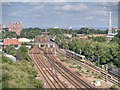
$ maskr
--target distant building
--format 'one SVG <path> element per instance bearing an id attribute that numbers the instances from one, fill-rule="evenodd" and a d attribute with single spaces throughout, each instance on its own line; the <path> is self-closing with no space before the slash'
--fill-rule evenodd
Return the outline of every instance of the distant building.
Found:
<path id="1" fill-rule="evenodd" d="M 22 43 L 26 43 L 24 42 L 28 43 L 32 40 L 25 38 L 19 38 L 18 41 Z"/>
<path id="2" fill-rule="evenodd" d="M 58 29 L 60 27 L 54 27 L 54 29 Z"/>
<path id="3" fill-rule="evenodd" d="M 87 39 L 88 38 L 87 35 L 81 34 L 77 34 L 77 37 L 81 39 Z"/>
<path id="4" fill-rule="evenodd" d="M 65 37 L 72 38 L 72 34 L 64 34 Z"/>
<path id="5" fill-rule="evenodd" d="M 19 39 L 13 38 L 11 39 L 7 38 L 9 39 L 4 39 L 3 44 L 4 46 L 11 45 L 21 45 L 22 43 L 17 40 Z"/>
<path id="6" fill-rule="evenodd" d="M 105 34 L 94 34 L 91 36 L 96 37 L 105 37 L 107 35 Z"/>
<path id="7" fill-rule="evenodd" d="M 112 28 L 112 33 L 118 33 L 118 28 Z"/>
<path id="8" fill-rule="evenodd" d="M 69 27 L 69 30 L 73 28 L 71 27 Z"/>
<path id="9" fill-rule="evenodd" d="M 17 35 L 20 35 L 20 33 L 22 30 L 23 29 L 22 22 L 18 22 L 14 23 L 15 22 L 10 22 L 9 27 L 8 25 L 8 30 L 11 32 L 16 32 Z"/>

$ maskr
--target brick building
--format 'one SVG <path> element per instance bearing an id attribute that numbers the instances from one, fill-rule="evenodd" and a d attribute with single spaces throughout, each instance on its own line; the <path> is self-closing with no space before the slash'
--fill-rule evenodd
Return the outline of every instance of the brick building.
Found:
<path id="1" fill-rule="evenodd" d="M 13 39 L 4 39 L 3 44 L 4 46 L 11 45 L 21 45 L 23 43 L 19 42 L 19 40 L 15 38 L 11 38 Z"/>
<path id="2" fill-rule="evenodd" d="M 22 22 L 18 22 L 14 23 L 15 22 L 10 22 L 9 27 L 8 25 L 8 30 L 11 32 L 16 32 L 17 35 L 20 35 L 20 33 L 22 30 L 23 29 Z"/>

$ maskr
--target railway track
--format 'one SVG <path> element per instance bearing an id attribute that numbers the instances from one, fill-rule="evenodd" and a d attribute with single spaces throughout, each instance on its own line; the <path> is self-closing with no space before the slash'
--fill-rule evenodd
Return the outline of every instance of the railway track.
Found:
<path id="1" fill-rule="evenodd" d="M 84 63 L 86 64 L 79 62 L 77 63 L 84 64 L 84 66 L 87 66 L 88 64 L 89 68 L 90 68 L 95 71 L 95 72 L 100 73 L 104 76 L 102 77 L 105 78 L 106 73 L 104 73 L 106 72 L 101 69 L 97 67 L 90 63 L 86 62 Z M 112 78 L 108 77 L 108 81 L 109 81 L 120 87 L 120 85 L 119 78 L 113 77 L 114 76 L 108 75 L 111 76 L 111 77 Z M 67 55 L 59 51 L 57 51 L 58 53 L 64 56 L 65 56 Z M 66 57 L 73 59 L 75 58 L 73 58 L 69 56 Z M 75 60 L 76 60 L 77 59 L 75 59 Z"/>
<path id="2" fill-rule="evenodd" d="M 86 87 L 85 88 L 87 88 L 88 90 L 90 90 L 90 89 L 93 90 L 93 87 L 90 86 L 91 86 L 84 82 L 83 80 L 80 79 L 78 76 L 76 76 L 76 74 L 74 74 L 71 72 L 67 68 L 65 68 L 66 67 L 60 64 L 59 62 L 56 62 L 56 60 L 55 57 L 52 56 L 52 55 L 48 54 L 45 55 L 48 58 L 50 59 L 50 63 L 53 63 L 56 69 L 59 70 L 58 72 L 62 72 L 63 75 L 65 75 L 65 73 L 62 70 L 65 70 L 70 76 L 73 77 L 74 80 L 69 80 L 70 77 L 69 78 L 67 78 L 71 83 L 73 83 L 75 79 L 77 82 L 79 82 L 79 84 L 75 83 L 74 85 L 76 85 L 79 86 L 79 84 L 81 84 Z M 41 50 L 43 50 L 42 48 Z M 60 68 L 57 67 L 60 67 Z M 61 69 L 63 69 L 61 70 Z M 61 68 L 61 69 L 60 68 Z M 60 70 L 61 70 L 61 71 Z M 64 73 L 64 74 L 63 73 Z M 72 81 L 72 82 L 71 81 Z M 80 87 L 81 87 L 81 86 Z"/>
<path id="3" fill-rule="evenodd" d="M 36 64 L 39 63 L 39 66 L 42 67 L 44 66 L 44 68 L 46 68 L 48 74 L 49 73 L 49 75 L 51 75 L 52 78 L 52 73 L 50 71 L 51 71 L 48 66 L 47 66 L 48 64 L 45 63 L 44 60 L 40 56 L 39 54 L 33 54 L 34 56 L 31 57 L 36 57 L 36 58 L 34 58 L 36 60 L 37 63 Z M 62 82 L 57 78 L 57 80 L 54 78 L 55 82 L 57 82 L 57 85 L 58 83 L 61 83 L 61 85 L 59 84 L 60 87 L 59 88 L 61 88 L 61 89 L 63 88 L 66 89 L 67 87 L 65 86 L 65 84 L 63 84 L 63 82 Z M 46 75 L 48 78 L 49 76 Z M 45 77 L 44 74 L 42 74 Z M 37 50 L 35 50 L 36 52 Z M 51 87 L 53 87 L 52 85 Z M 60 74 L 61 74 L 61 71 Z M 54 85 L 55 86 L 55 84 Z M 41 66 L 42 65 L 42 66 Z M 45 73 L 45 72 L 44 73 Z M 53 77 L 54 77 L 54 76 Z M 67 78 L 68 79 L 68 78 Z M 52 82 L 53 83 L 53 82 Z M 62 86 L 61 86 L 62 85 Z"/>
<path id="4" fill-rule="evenodd" d="M 50 55 L 48 56 L 52 58 L 50 59 L 53 60 L 57 63 L 57 65 L 67 72 L 70 76 L 74 78 L 74 80 L 75 80 L 84 86 L 85 86 L 86 89 L 90 90 L 94 90 L 93 86 L 92 88 L 91 85 L 88 84 L 81 79 L 75 74 L 73 73 L 64 66 L 59 62 L 58 62 L 54 56 Z"/>
<path id="5" fill-rule="evenodd" d="M 36 54 L 30 54 L 30 58 L 32 59 L 34 63 L 37 67 L 40 72 L 46 81 L 50 89 L 51 88 L 56 88 L 56 87 L 53 82 L 49 77 L 45 71 L 41 68 L 41 66 L 42 68 L 41 63 L 40 64 L 34 56 Z M 35 51 L 36 51 L 36 50 L 35 49 Z M 40 59 L 39 58 L 39 60 L 40 60 Z"/>
<path id="6" fill-rule="evenodd" d="M 68 74 L 65 73 L 67 72 L 65 72 L 59 67 L 55 65 L 55 63 L 49 60 L 50 64 L 52 64 L 55 69 L 68 81 L 73 85 L 76 87 L 74 88 L 79 88 L 80 89 L 81 88 L 81 90 L 84 88 L 80 86 L 80 84 L 75 82 Z M 48 54 L 45 54 L 46 58 L 47 58 L 51 59 L 46 55 Z"/>
<path id="7" fill-rule="evenodd" d="M 82 83 L 83 86 L 85 86 L 85 88 L 87 88 L 88 90 L 90 90 L 90 89 L 93 90 L 93 87 L 89 86 L 87 83 L 83 83 L 83 81 L 80 80 L 80 78 L 79 78 L 78 77 L 76 78 L 76 76 L 73 76 L 77 74 L 74 74 L 71 72 L 66 68 L 65 67 L 63 68 L 63 67 L 61 67 L 62 65 L 60 63 L 56 62 L 55 58 L 51 56 L 49 53 L 53 53 L 49 49 L 47 50 L 47 48 L 45 50 L 41 49 L 44 53 L 47 53 L 45 55 L 46 57 L 49 58 L 50 60 L 49 60 L 49 63 L 51 63 L 58 72 L 61 73 L 61 74 L 65 78 L 70 81 L 69 82 L 71 82 L 77 88 L 79 86 L 79 88 L 81 88 L 81 86 L 73 80 L 75 80 L 81 84 Z M 39 42 L 41 40 L 38 39 L 37 41 Z M 65 72 L 61 71 L 65 69 Z M 67 72 L 69 75 L 66 74 L 65 72 Z M 71 80 L 71 77 L 73 77 L 73 79 Z M 69 75 L 71 76 L 70 78 Z M 56 65 L 56 64 L 58 64 Z M 81 75 L 79 74 L 79 75 Z M 65 75 L 67 75 L 65 76 Z M 66 77 L 66 76 L 68 76 Z M 45 39 L 44 40 L 45 40 Z M 47 40 L 47 39 L 46 39 Z M 50 56 L 49 56 L 50 55 Z M 55 62 L 55 63 L 54 62 Z M 54 65 L 53 64 L 54 64 Z M 59 67 L 58 67 L 59 66 Z M 61 69 L 60 68 L 61 68 Z M 61 72 L 62 72 L 62 73 Z M 86 85 L 87 84 L 87 85 Z"/>
<path id="8" fill-rule="evenodd" d="M 86 66 L 93 70 L 94 71 L 98 73 L 100 73 L 104 76 L 102 77 L 105 78 L 106 73 L 102 70 L 94 65 L 90 63 L 86 62 L 85 65 Z M 110 78 L 108 78 L 108 82 L 109 81 L 117 85 L 118 86 L 120 86 L 120 82 L 118 82 L 118 78 L 114 77 Z M 50 43 L 50 40 L 48 36 L 46 37 L 42 37 L 40 40 L 39 38 L 35 41 L 40 42 L 48 42 L 49 41 Z M 59 50 L 61 49 L 56 48 L 58 49 L 56 49 L 59 54 L 66 56 L 67 55 L 63 53 Z M 52 52 L 43 51 L 47 54 L 50 54 Z M 76 73 L 77 75 L 82 76 L 80 74 Z M 66 57 L 71 58 L 69 56 Z M 48 49 L 48 51 L 49 51 L 49 50 Z"/>
<path id="9" fill-rule="evenodd" d="M 34 49 L 32 50 L 30 55 L 32 57 L 30 57 L 34 62 L 37 67 L 47 82 L 51 89 L 52 88 L 58 88 L 54 85 L 56 84 L 53 84 L 53 80 L 52 82 L 51 79 L 48 77 L 51 76 L 52 78 L 53 72 L 51 70 L 50 68 L 49 70 L 48 64 L 44 61 L 48 61 L 46 60 L 45 60 L 41 57 L 41 50 L 40 53 L 40 54 L 36 54 L 35 53 L 36 51 L 38 53 L 38 49 L 39 50 L 36 46 L 36 48 L 32 48 Z M 77 81 L 74 80 L 76 79 L 72 78 L 74 76 L 68 75 L 71 73 L 67 73 L 69 72 L 65 70 L 65 72 L 63 68 L 59 67 L 60 66 L 56 64 L 58 63 L 54 63 L 55 61 L 50 60 L 50 58 L 53 59 L 55 59 L 49 54 L 45 54 L 47 59 L 49 57 L 49 63 L 52 64 L 53 68 L 57 70 L 56 71 L 60 73 L 61 75 L 62 76 L 69 82 L 77 89 L 78 89 L 82 90 L 84 85 L 82 86 L 81 87 L 81 83 Z M 54 79 L 56 83 L 57 81 L 57 86 L 59 86 L 59 88 L 65 88 L 63 89 L 68 88 L 62 83 L 64 82 L 61 82 L 56 76 Z M 86 88 L 89 90 L 91 89 L 89 87 L 89 89 L 86 87 L 85 86 L 85 90 Z M 44 68 L 45 68 L 45 70 L 41 69 Z M 45 71 L 46 69 L 47 73 Z M 34 53 L 32 54 L 33 51 Z M 92 88 L 91 90 L 93 90 Z"/>
<path id="10" fill-rule="evenodd" d="M 53 83 L 55 87 L 56 85 L 56 89 L 57 87 L 60 88 L 66 88 L 66 87 L 58 78 L 54 77 L 54 74 L 51 67 L 51 70 L 49 66 L 48 68 L 48 64 L 47 66 L 46 64 L 43 60 L 39 55 L 35 55 L 37 60 L 38 60 L 38 62 L 42 65 L 49 75 L 50 76 L 51 76 L 53 80 L 54 78 L 54 83 Z"/>

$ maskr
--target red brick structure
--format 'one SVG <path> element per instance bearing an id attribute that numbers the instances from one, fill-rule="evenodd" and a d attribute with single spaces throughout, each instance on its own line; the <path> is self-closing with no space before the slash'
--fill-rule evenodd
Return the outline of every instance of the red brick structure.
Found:
<path id="1" fill-rule="evenodd" d="M 9 31 L 12 32 L 16 32 L 17 35 L 20 35 L 20 33 L 22 30 L 23 29 L 22 22 L 18 22 L 14 23 L 15 22 L 10 22 L 9 26 L 8 27 Z"/>
<path id="2" fill-rule="evenodd" d="M 93 34 L 93 37 L 106 37 L 106 34 Z"/>
<path id="3" fill-rule="evenodd" d="M 13 39 L 4 39 L 3 45 L 5 46 L 10 45 L 21 45 L 22 43 L 18 41 L 19 40 L 15 38 Z"/>

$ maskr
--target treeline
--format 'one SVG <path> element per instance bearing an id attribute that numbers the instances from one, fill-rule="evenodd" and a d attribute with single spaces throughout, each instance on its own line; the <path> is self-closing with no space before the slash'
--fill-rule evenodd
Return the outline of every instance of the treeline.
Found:
<path id="1" fill-rule="evenodd" d="M 69 44 L 69 49 L 76 52 L 76 53 L 80 53 L 80 49 L 81 50 L 81 54 L 86 56 L 87 59 L 92 60 L 92 61 L 102 65 L 107 64 L 107 63 L 116 65 L 117 67 L 120 66 L 120 63 L 116 63 L 118 62 L 117 55 L 117 51 L 118 47 L 117 43 L 111 43 L 111 44 L 103 42 L 105 43 L 102 43 L 85 40 L 73 39 Z"/>
<path id="2" fill-rule="evenodd" d="M 32 39 L 36 37 L 37 36 L 42 35 L 40 34 L 46 30 L 44 29 L 34 28 L 30 28 L 28 29 L 23 29 L 20 34 L 20 37 L 23 38 L 23 37 L 26 38 Z"/>
<path id="3" fill-rule="evenodd" d="M 107 31 L 109 30 L 104 30 L 96 29 L 86 28 L 82 28 L 78 30 L 76 30 L 77 35 L 78 34 L 107 34 Z"/>
<path id="4" fill-rule="evenodd" d="M 106 37 L 88 37 L 88 39 L 75 39 L 77 38 L 66 40 L 66 37 L 62 34 L 57 34 L 56 37 L 55 42 L 56 40 L 56 42 L 59 46 L 61 48 L 65 49 L 69 49 L 76 52 L 76 53 L 80 53 L 80 49 L 81 50 L 81 54 L 86 56 L 86 58 L 93 61 L 94 63 L 95 61 L 98 66 L 98 64 L 103 65 L 107 63 L 111 65 L 112 66 L 120 67 L 120 49 L 119 51 L 120 47 L 120 31 L 113 39 L 109 41 Z"/>
<path id="5" fill-rule="evenodd" d="M 23 37 L 31 39 L 35 38 L 37 36 L 41 35 L 41 33 L 46 31 L 50 33 L 48 34 L 55 36 L 53 35 L 62 34 L 72 34 L 72 36 L 76 36 L 76 34 L 106 34 L 107 32 L 107 30 L 103 30 L 105 31 L 97 29 L 82 28 L 78 30 L 74 30 L 70 29 L 71 30 L 66 29 L 62 29 L 58 28 L 59 29 L 50 28 L 46 29 L 34 28 L 26 28 L 22 30 L 20 34 L 20 36 L 19 36 L 14 32 L 9 32 L 7 31 L 3 32 L 3 38 L 18 38 Z"/>

